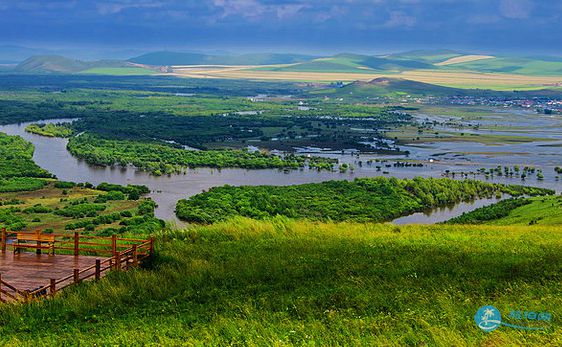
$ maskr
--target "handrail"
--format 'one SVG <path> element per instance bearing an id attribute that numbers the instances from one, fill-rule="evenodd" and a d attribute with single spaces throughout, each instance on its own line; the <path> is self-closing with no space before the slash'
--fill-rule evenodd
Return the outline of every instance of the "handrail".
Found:
<path id="1" fill-rule="evenodd" d="M 40 245 L 45 241 L 41 239 L 41 231 L 29 232 L 7 232 L 5 228 L 1 229 L 0 251 L 6 252 L 8 245 L 13 249 L 32 248 L 39 252 L 43 249 L 49 248 L 53 250 L 53 254 L 57 251 L 66 251 L 78 256 L 82 253 L 106 253 L 112 256 L 102 259 L 96 259 L 96 264 L 82 269 L 74 269 L 73 274 L 57 279 L 51 279 L 50 283 L 33 290 L 21 290 L 1 279 L 0 273 L 0 301 L 5 302 L 4 298 L 16 301 L 28 301 L 35 298 L 53 295 L 67 287 L 93 277 L 98 280 L 109 270 L 120 270 L 138 266 L 141 261 L 154 254 L 154 238 L 145 239 L 119 238 L 115 235 L 108 237 L 89 235 L 81 235 L 77 232 L 70 234 L 58 234 L 52 233 L 43 235 L 55 236 L 55 241 L 49 247 Z M 19 243 L 17 233 L 30 236 L 23 241 L 37 242 L 37 244 L 29 243 Z M 85 241 L 81 239 L 98 240 L 104 240 L 108 243 Z M 9 238 L 17 243 L 8 243 Z M 4 288 L 10 289 L 13 293 L 6 290 Z M 12 235 L 16 235 L 15 239 Z"/>

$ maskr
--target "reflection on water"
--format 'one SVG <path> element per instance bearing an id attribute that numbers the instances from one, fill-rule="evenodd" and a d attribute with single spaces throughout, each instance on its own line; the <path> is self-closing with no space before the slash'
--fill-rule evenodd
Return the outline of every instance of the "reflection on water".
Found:
<path id="1" fill-rule="evenodd" d="M 455 217 L 462 215 L 464 213 L 472 211 L 476 209 L 496 203 L 508 197 L 509 196 L 505 196 L 500 199 L 493 198 L 489 199 L 482 199 L 469 202 L 463 202 L 455 205 L 433 209 L 429 211 L 416 213 L 393 220 L 392 223 L 400 225 L 409 224 L 433 224 L 443 222 Z"/>
<path id="2" fill-rule="evenodd" d="M 360 156 L 350 155 L 329 155 L 338 158 L 342 162 L 355 163 L 355 171 L 346 173 L 334 172 L 319 172 L 306 169 L 287 172 L 274 169 L 257 170 L 235 169 L 216 169 L 202 168 L 190 170 L 185 174 L 157 177 L 138 171 L 131 167 L 124 168 L 98 167 L 89 165 L 83 161 L 73 157 L 66 149 L 68 140 L 64 139 L 43 137 L 25 132 L 25 127 L 28 123 L 0 126 L 0 131 L 12 135 L 18 135 L 35 144 L 34 160 L 37 164 L 55 175 L 61 180 L 77 182 L 89 182 L 96 185 L 105 182 L 124 185 L 129 184 L 145 185 L 151 189 L 150 197 L 158 204 L 156 217 L 166 220 L 177 221 L 174 213 L 176 201 L 194 195 L 215 186 L 230 185 L 288 185 L 319 182 L 331 180 L 352 180 L 359 177 L 371 177 L 385 175 L 374 166 L 357 165 L 358 161 L 366 162 L 370 159 L 386 157 L 373 155 Z M 439 177 L 444 170 L 458 171 L 475 169 L 475 166 L 461 165 L 453 163 L 428 164 L 422 168 L 385 168 L 389 175 L 401 178 L 424 177 Z M 461 212 L 471 207 L 462 204 L 452 210 Z M 526 182 L 531 184 L 554 188 L 551 183 Z M 420 219 L 413 215 L 411 221 L 417 223 Z M 506 180 L 510 183 L 519 184 L 520 180 Z M 51 120 L 42 122 L 60 122 L 69 120 Z M 471 205 L 472 209 L 479 206 L 480 201 Z M 433 215 L 436 222 L 440 211 Z M 496 178 L 496 182 L 505 182 L 507 181 Z"/>

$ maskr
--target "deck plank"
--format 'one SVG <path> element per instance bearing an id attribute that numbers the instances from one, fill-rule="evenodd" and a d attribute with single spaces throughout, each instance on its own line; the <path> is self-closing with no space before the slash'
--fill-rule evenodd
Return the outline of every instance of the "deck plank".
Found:
<path id="1" fill-rule="evenodd" d="M 9 252 L 4 253 L 0 252 L 0 272 L 2 280 L 12 285 L 21 290 L 33 290 L 49 284 L 51 278 L 60 279 L 72 275 L 74 269 L 83 269 L 95 265 L 95 260 L 101 258 L 93 256 L 85 256 L 63 255 L 59 254 L 53 255 L 42 254 L 40 255 L 30 252 L 23 252 L 16 254 Z"/>

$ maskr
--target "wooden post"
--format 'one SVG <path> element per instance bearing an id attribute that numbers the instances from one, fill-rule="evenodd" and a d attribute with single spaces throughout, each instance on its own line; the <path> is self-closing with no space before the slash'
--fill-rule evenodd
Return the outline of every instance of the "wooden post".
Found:
<path id="1" fill-rule="evenodd" d="M 150 239 L 150 245 L 149 252 L 149 256 L 152 257 L 154 253 L 154 240 L 155 240 L 154 236 L 151 236 Z"/>
<path id="2" fill-rule="evenodd" d="M 115 258 L 115 270 L 119 271 L 121 267 L 121 252 L 117 252 Z"/>
<path id="3" fill-rule="evenodd" d="M 114 233 L 112 236 L 112 241 L 111 239 L 112 245 L 112 252 L 113 256 L 116 256 L 117 252 L 117 237 Z"/>
<path id="4" fill-rule="evenodd" d="M 76 232 L 74 234 L 74 255 L 77 256 L 79 255 L 79 234 L 80 233 Z"/>
<path id="5" fill-rule="evenodd" d="M 74 283 L 79 283 L 79 269 L 74 269 L 73 277 L 74 281 Z"/>
<path id="6" fill-rule="evenodd" d="M 137 267 L 138 265 L 138 261 L 137 246 L 135 243 L 132 247 L 133 266 L 133 267 Z"/>
<path id="7" fill-rule="evenodd" d="M 95 281 L 100 280 L 101 276 L 101 261 L 100 259 L 96 259 L 95 266 Z"/>
<path id="8" fill-rule="evenodd" d="M 6 252 L 7 240 L 7 232 L 5 226 L 1 231 L 1 250 L 4 254 Z"/>
<path id="9" fill-rule="evenodd" d="M 49 290 L 50 288 L 50 294 L 53 295 L 56 293 L 56 279 L 51 278 L 50 281 L 50 285 Z"/>
<path id="10" fill-rule="evenodd" d="M 41 240 L 40 242 L 41 229 L 40 231 L 39 229 L 35 231 L 36 241 L 37 239 L 36 244 L 37 248 L 36 249 L 36 254 L 39 255 L 41 254 Z"/>

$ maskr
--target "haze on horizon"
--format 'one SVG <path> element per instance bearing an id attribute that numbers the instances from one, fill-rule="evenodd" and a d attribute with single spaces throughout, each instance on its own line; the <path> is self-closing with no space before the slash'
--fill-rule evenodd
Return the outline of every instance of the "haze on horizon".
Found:
<path id="1" fill-rule="evenodd" d="M 505 52 L 529 55 L 536 54 L 561 55 L 562 35 L 560 28 L 562 13 L 562 0 L 543 1 L 531 0 L 260 0 L 103 0 L 99 1 L 55 0 L 40 1 L 34 0 L 0 0 L 0 45 L 10 44 L 47 49 L 77 49 L 118 52 L 122 55 L 133 54 L 151 50 L 171 50 L 221 52 L 291 52 L 325 54 L 349 51 L 361 53 L 382 53 L 402 50 L 444 48 L 493 53 Z"/>

